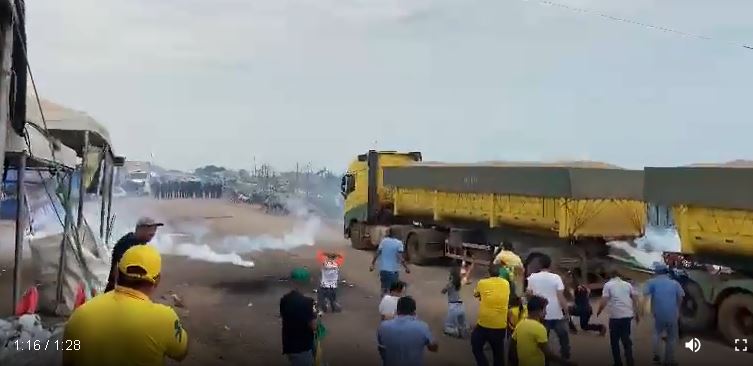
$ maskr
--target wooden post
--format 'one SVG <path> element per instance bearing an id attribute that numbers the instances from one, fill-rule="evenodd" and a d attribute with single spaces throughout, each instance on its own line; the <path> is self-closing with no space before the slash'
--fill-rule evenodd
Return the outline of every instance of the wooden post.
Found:
<path id="1" fill-rule="evenodd" d="M 67 178 L 66 198 L 63 203 L 65 212 L 63 236 L 60 247 L 59 263 L 57 276 L 56 295 L 56 309 L 63 303 L 63 283 L 66 259 L 66 248 L 69 241 L 69 237 L 73 220 L 72 219 L 72 210 L 71 206 L 72 200 L 72 196 L 73 172 L 71 172 Z"/>
<path id="2" fill-rule="evenodd" d="M 84 135 L 84 144 L 82 150 L 82 162 L 80 171 L 79 182 L 79 190 L 78 213 L 76 231 L 77 235 L 82 225 L 84 214 L 83 210 L 84 208 L 84 198 L 86 191 L 85 186 L 84 175 L 86 168 L 87 160 L 87 156 L 89 148 L 89 131 L 86 131 Z"/>
<path id="3" fill-rule="evenodd" d="M 21 297 L 21 289 L 23 262 L 23 243 L 26 225 L 26 215 L 25 186 L 25 175 L 27 156 L 25 152 L 20 155 L 17 169 L 16 190 L 17 200 L 15 231 L 15 250 L 14 261 L 12 306 L 15 314 L 16 307 Z"/>

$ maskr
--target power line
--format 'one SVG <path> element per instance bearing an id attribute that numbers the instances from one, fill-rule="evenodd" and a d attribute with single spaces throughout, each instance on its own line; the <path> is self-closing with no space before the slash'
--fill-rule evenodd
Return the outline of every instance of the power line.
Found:
<path id="1" fill-rule="evenodd" d="M 716 42 L 726 44 L 734 47 L 743 48 L 747 50 L 753 50 L 753 45 L 716 38 L 706 35 L 688 32 L 668 27 L 650 24 L 632 19 L 618 17 L 598 11 L 574 6 L 552 1 L 544 0 L 535 0 L 540 5 L 545 5 L 587 15 L 598 17 L 609 20 L 633 25 L 643 27 L 647 29 L 659 31 L 673 34 L 688 38 L 691 38 L 699 40 Z M 521 0 L 527 2 L 529 0 Z"/>

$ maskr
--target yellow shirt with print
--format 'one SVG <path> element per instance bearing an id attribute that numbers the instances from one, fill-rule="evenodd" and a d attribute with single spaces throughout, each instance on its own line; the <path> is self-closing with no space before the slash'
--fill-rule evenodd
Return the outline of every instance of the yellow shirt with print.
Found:
<path id="1" fill-rule="evenodd" d="M 479 281 L 474 291 L 474 295 L 480 298 L 480 303 L 477 324 L 485 328 L 494 329 L 505 329 L 507 326 L 508 306 L 510 293 L 510 286 L 508 281 L 499 277 L 490 277 Z"/>
<path id="2" fill-rule="evenodd" d="M 516 344 L 519 362 L 519 366 L 545 366 L 545 353 L 540 349 L 540 344 L 549 342 L 545 326 L 537 320 L 527 318 L 520 321 L 513 333 L 513 338 Z"/>
<path id="3" fill-rule="evenodd" d="M 115 290 L 96 296 L 74 311 L 66 325 L 64 333 L 66 344 L 79 345 L 63 352 L 65 366 L 72 365 L 78 366 L 129 365 L 151 366 L 164 365 L 164 356 L 180 360 L 187 352 L 188 336 L 174 310 L 168 306 L 154 303 L 145 295 L 139 291 L 117 286 Z"/>

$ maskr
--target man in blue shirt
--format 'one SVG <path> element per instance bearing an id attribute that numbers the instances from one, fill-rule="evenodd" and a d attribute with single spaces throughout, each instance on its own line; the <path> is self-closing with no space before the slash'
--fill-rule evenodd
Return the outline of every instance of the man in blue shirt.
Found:
<path id="1" fill-rule="evenodd" d="M 381 288 L 383 295 L 387 293 L 393 283 L 399 280 L 399 272 L 400 266 L 404 267 L 406 273 L 411 273 L 403 256 L 404 248 L 403 242 L 395 237 L 396 233 L 390 228 L 385 237 L 380 243 L 375 253 L 370 267 L 370 271 L 374 270 L 377 260 L 379 260 L 379 269 Z"/>
<path id="2" fill-rule="evenodd" d="M 416 318 L 416 301 L 412 298 L 407 296 L 399 299 L 397 305 L 397 317 L 382 322 L 378 329 L 377 336 L 379 347 L 383 356 L 383 366 L 423 366 L 424 349 L 434 352 L 438 352 L 438 346 L 426 323 Z"/>
<path id="3" fill-rule="evenodd" d="M 680 308 L 684 294 L 682 287 L 678 282 L 670 277 L 669 272 L 669 268 L 663 263 L 656 262 L 654 265 L 655 276 L 645 284 L 644 295 L 651 298 L 651 310 L 654 318 L 653 347 L 654 356 L 653 360 L 655 364 L 661 362 L 659 354 L 661 346 L 662 334 L 666 333 L 664 365 L 675 365 L 674 352 L 674 348 L 675 344 L 678 340 L 678 331 Z"/>

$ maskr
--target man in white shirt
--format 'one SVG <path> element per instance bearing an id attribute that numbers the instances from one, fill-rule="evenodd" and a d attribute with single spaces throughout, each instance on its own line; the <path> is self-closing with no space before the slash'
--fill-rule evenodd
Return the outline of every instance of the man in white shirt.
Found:
<path id="1" fill-rule="evenodd" d="M 597 312 L 597 318 L 606 307 L 609 318 L 609 330 L 611 350 L 615 366 L 623 366 L 619 345 L 621 342 L 625 352 L 625 359 L 627 366 L 634 366 L 634 360 L 632 351 L 631 330 L 631 322 L 634 317 L 637 323 L 639 321 L 638 306 L 638 296 L 632 285 L 620 278 L 618 272 L 611 268 L 608 272 L 609 281 L 604 285 L 601 298 Z"/>
<path id="2" fill-rule="evenodd" d="M 382 297 L 379 306 L 379 310 L 382 321 L 387 320 L 394 318 L 397 310 L 397 302 L 404 294 L 406 283 L 402 281 L 397 281 L 392 283 L 388 293 Z"/>
<path id="3" fill-rule="evenodd" d="M 548 334 L 554 331 L 559 341 L 560 347 L 560 356 L 567 361 L 570 357 L 570 348 L 568 328 L 568 304 L 564 294 L 565 287 L 561 277 L 557 274 L 550 272 L 551 264 L 551 257 L 544 255 L 539 260 L 542 269 L 538 272 L 531 274 L 527 280 L 527 294 L 545 298 L 547 301 L 546 313 L 544 321 Z"/>

